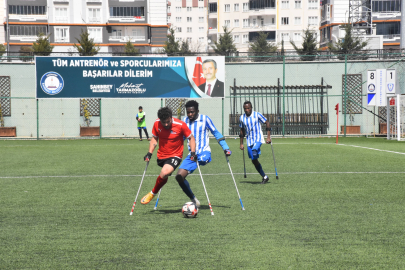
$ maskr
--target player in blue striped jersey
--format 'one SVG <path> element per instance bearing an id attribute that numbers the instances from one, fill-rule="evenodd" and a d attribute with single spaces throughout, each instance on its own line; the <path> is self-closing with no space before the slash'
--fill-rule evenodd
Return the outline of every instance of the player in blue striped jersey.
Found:
<path id="1" fill-rule="evenodd" d="M 224 151 L 225 155 L 230 156 L 232 152 L 230 150 L 222 134 L 218 131 L 210 118 L 205 115 L 199 114 L 198 102 L 191 100 L 185 104 L 187 115 L 183 120 L 188 126 L 195 138 L 196 144 L 196 153 L 199 164 L 201 166 L 208 164 L 211 160 L 211 150 L 209 144 L 209 131 L 213 134 Z M 177 174 L 176 179 L 184 192 L 199 208 L 200 204 L 191 189 L 189 183 L 186 179 L 187 175 L 193 173 L 194 170 L 197 169 L 197 165 L 195 161 L 190 160 L 190 154 L 183 161 L 180 166 Z"/>
<path id="2" fill-rule="evenodd" d="M 268 183 L 269 177 L 265 174 L 259 161 L 258 160 L 259 156 L 261 153 L 260 146 L 265 142 L 261 126 L 261 124 L 266 124 L 267 137 L 266 141 L 267 145 L 271 143 L 270 129 L 270 125 L 268 120 L 260 113 L 252 110 L 252 105 L 250 101 L 245 101 L 243 107 L 245 114 L 241 115 L 239 124 L 240 128 L 240 149 L 244 151 L 244 146 L 243 139 L 246 134 L 247 141 L 247 147 L 248 155 L 254 165 L 256 169 L 262 177 L 262 184 Z"/>

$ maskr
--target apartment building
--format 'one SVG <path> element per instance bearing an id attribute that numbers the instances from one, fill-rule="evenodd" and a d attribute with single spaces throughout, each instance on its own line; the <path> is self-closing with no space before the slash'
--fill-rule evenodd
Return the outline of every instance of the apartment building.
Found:
<path id="1" fill-rule="evenodd" d="M 284 49 L 293 49 L 289 41 L 294 40 L 298 46 L 302 39 L 303 31 L 309 27 L 312 30 L 318 32 L 320 20 L 320 4 L 319 0 L 254 0 L 247 1 L 243 0 L 225 0 L 219 1 L 213 0 L 209 0 L 209 4 L 208 25 L 209 29 L 208 36 L 209 40 L 216 41 L 219 35 L 224 33 L 223 26 L 226 26 L 232 30 L 234 41 L 239 51 L 247 51 L 250 43 L 262 32 L 267 33 L 267 41 L 279 44 L 284 40 Z"/>
<path id="2" fill-rule="evenodd" d="M 188 42 L 190 50 L 194 52 L 205 52 L 208 50 L 207 27 L 207 4 L 208 0 L 172 0 L 168 2 L 168 25 L 175 30 L 175 37 L 177 41 L 181 41 Z"/>
<path id="3" fill-rule="evenodd" d="M 54 52 L 75 52 L 73 45 L 80 36 L 81 32 L 87 30 L 94 42 L 100 46 L 100 52 L 122 52 L 125 44 L 130 41 L 143 53 L 155 52 L 162 48 L 167 35 L 166 0 L 36 0 L 5 0 L 5 9 L 7 13 L 5 17 L 5 42 L 9 44 L 10 51 L 19 51 L 21 46 L 30 46 L 36 40 L 37 34 L 42 32 L 50 36 L 50 43 L 55 46 Z"/>
<path id="4" fill-rule="evenodd" d="M 349 18 L 355 29 L 355 34 L 369 40 L 369 44 L 368 49 L 378 49 L 399 48 L 400 44 L 400 24 L 401 12 L 400 10 L 401 0 L 365 0 L 361 1 L 345 0 L 324 0 L 322 4 L 321 13 L 321 23 L 320 27 L 321 43 L 321 47 L 326 47 L 329 42 L 336 42 L 340 39 L 344 38 L 345 32 L 339 27 L 348 22 Z"/>

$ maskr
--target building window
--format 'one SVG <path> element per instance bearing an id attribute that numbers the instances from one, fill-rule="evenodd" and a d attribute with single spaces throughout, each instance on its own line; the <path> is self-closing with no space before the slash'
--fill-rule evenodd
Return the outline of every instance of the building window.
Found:
<path id="1" fill-rule="evenodd" d="M 199 7 L 199 12 L 204 12 L 204 7 Z"/>
<path id="2" fill-rule="evenodd" d="M 384 0 L 375 0 L 373 1 L 372 2 L 372 12 L 401 12 L 401 1 L 399 0 L 392 0 L 388 1 Z"/>
<path id="3" fill-rule="evenodd" d="M 171 16 L 167 16 L 167 21 L 169 24 L 171 20 Z"/>
<path id="4" fill-rule="evenodd" d="M 308 3 L 308 9 L 318 9 L 318 1 L 316 0 L 309 0 Z"/>
<path id="5" fill-rule="evenodd" d="M 284 25 L 288 25 L 289 23 L 289 17 L 282 17 L 281 20 L 281 24 Z"/>
<path id="6" fill-rule="evenodd" d="M 192 32 L 192 27 L 187 27 L 187 32 L 190 33 Z"/>
<path id="7" fill-rule="evenodd" d="M 171 13 L 171 6 L 168 6 L 167 9 L 167 13 Z"/>
<path id="8" fill-rule="evenodd" d="M 192 22 L 192 17 L 187 17 L 187 22 Z"/>
<path id="9" fill-rule="evenodd" d="M 36 36 L 40 33 L 42 33 L 46 34 L 47 32 L 47 26 L 24 25 L 11 25 L 9 26 L 10 30 L 10 35 L 13 36 Z"/>
<path id="10" fill-rule="evenodd" d="M 55 36 L 55 42 L 69 42 L 69 27 L 56 27 L 54 28 Z"/>
<path id="11" fill-rule="evenodd" d="M 248 12 L 249 10 L 249 3 L 243 3 L 243 12 Z"/>
<path id="12" fill-rule="evenodd" d="M 176 8 L 176 13 L 181 12 L 181 7 L 176 7 L 175 10 Z"/>
<path id="13" fill-rule="evenodd" d="M 120 39 L 122 36 L 122 30 L 120 29 L 112 29 L 112 36 L 110 36 L 116 39 Z"/>
<path id="14" fill-rule="evenodd" d="M 281 33 L 281 39 L 284 41 L 289 41 L 289 33 Z"/>
<path id="15" fill-rule="evenodd" d="M 301 25 L 301 17 L 295 17 L 294 20 L 294 24 L 297 25 Z"/>
<path id="16" fill-rule="evenodd" d="M 280 2 L 282 2 L 281 7 L 283 9 L 289 9 L 289 1 L 284 1 L 286 0 L 282 1 Z"/>
<path id="17" fill-rule="evenodd" d="M 9 5 L 9 15 L 46 15 L 46 6 L 34 6 L 14 5 Z"/>
<path id="18" fill-rule="evenodd" d="M 209 13 L 217 13 L 217 3 L 209 3 Z"/>
<path id="19" fill-rule="evenodd" d="M 248 28 L 249 26 L 249 19 L 243 19 L 243 28 Z"/>
<path id="20" fill-rule="evenodd" d="M 383 23 L 377 23 L 376 26 L 376 34 L 379 35 L 399 35 L 400 33 L 400 22 L 387 22 Z"/>
<path id="21" fill-rule="evenodd" d="M 55 7 L 55 22 L 58 23 L 67 23 L 68 21 L 68 12 L 67 7 Z"/>
<path id="22" fill-rule="evenodd" d="M 224 26 L 229 27 L 230 25 L 230 20 L 225 20 L 224 25 Z"/>
<path id="23" fill-rule="evenodd" d="M 301 33 L 294 33 L 294 41 L 302 41 L 302 38 Z"/>
<path id="24" fill-rule="evenodd" d="M 199 23 L 203 23 L 204 21 L 204 17 L 199 17 Z"/>
<path id="25" fill-rule="evenodd" d="M 295 3 L 295 9 L 301 9 L 301 0 L 296 0 Z"/>
<path id="26" fill-rule="evenodd" d="M 239 39 L 239 35 L 234 35 L 234 43 L 239 43 L 240 42 Z"/>
<path id="27" fill-rule="evenodd" d="M 316 16 L 309 16 L 308 19 L 308 25 L 313 26 L 319 25 L 318 24 L 318 17 Z"/>
<path id="28" fill-rule="evenodd" d="M 187 12 L 192 12 L 192 7 L 187 7 Z"/>
<path id="29" fill-rule="evenodd" d="M 239 12 L 239 4 L 234 4 L 234 10 L 235 12 Z"/>
<path id="30" fill-rule="evenodd" d="M 191 44 L 192 42 L 192 38 L 191 37 L 187 37 L 187 43 Z"/>
<path id="31" fill-rule="evenodd" d="M 94 28 L 96 27 L 89 27 L 88 30 L 89 34 L 89 38 L 94 39 L 94 42 L 97 43 L 102 43 L 102 28 L 100 27 Z"/>
<path id="32" fill-rule="evenodd" d="M 199 43 L 204 43 L 204 37 L 199 37 Z"/>
<path id="33" fill-rule="evenodd" d="M 181 40 L 181 38 L 179 37 L 177 37 L 175 38 L 176 42 L 182 41 Z"/>
<path id="34" fill-rule="evenodd" d="M 225 4 L 225 12 L 230 12 L 230 4 Z"/>
<path id="35" fill-rule="evenodd" d="M 176 22 L 181 22 L 181 17 L 176 17 Z"/>
<path id="36" fill-rule="evenodd" d="M 101 9 L 99 8 L 89 8 L 88 11 L 88 22 L 91 23 L 96 23 L 101 22 Z"/>
<path id="37" fill-rule="evenodd" d="M 247 34 L 245 35 L 243 35 L 242 38 L 242 43 L 245 44 L 249 42 L 249 39 Z"/>
<path id="38" fill-rule="evenodd" d="M 182 32 L 182 28 L 181 27 L 177 27 L 176 30 L 177 32 L 181 33 Z"/>
<path id="39" fill-rule="evenodd" d="M 110 7 L 110 17 L 144 17 L 144 7 Z"/>
<path id="40" fill-rule="evenodd" d="M 204 32 L 204 27 L 199 27 L 199 32 Z"/>
<path id="41" fill-rule="evenodd" d="M 234 27 L 239 27 L 239 19 L 235 19 L 234 22 Z"/>

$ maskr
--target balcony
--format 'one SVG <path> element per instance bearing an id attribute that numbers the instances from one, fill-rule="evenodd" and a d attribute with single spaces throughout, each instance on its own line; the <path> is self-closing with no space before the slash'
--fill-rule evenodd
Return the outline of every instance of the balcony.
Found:
<path id="1" fill-rule="evenodd" d="M 146 37 L 144 36 L 120 36 L 114 35 L 109 37 L 109 41 L 121 42 L 125 42 L 125 43 L 129 41 L 131 42 L 146 41 Z"/>
<path id="2" fill-rule="evenodd" d="M 208 33 L 209 35 L 216 34 L 218 33 L 218 29 L 215 27 L 216 28 L 210 27 L 209 28 Z"/>
<path id="3" fill-rule="evenodd" d="M 383 35 L 383 42 L 399 42 L 400 40 L 400 36 L 402 35 L 398 34 L 394 34 L 390 35 Z"/>
<path id="4" fill-rule="evenodd" d="M 68 23 L 68 17 L 66 16 L 63 16 L 59 17 L 55 17 L 55 21 L 53 22 L 58 23 Z"/>
<path id="5" fill-rule="evenodd" d="M 101 17 L 89 17 L 88 19 L 88 23 L 101 23 Z"/>
<path id="6" fill-rule="evenodd" d="M 35 36 L 31 36 L 19 35 L 10 35 L 10 40 L 14 40 L 21 41 L 31 42 L 36 41 L 36 39 L 39 37 Z"/>
<path id="7" fill-rule="evenodd" d="M 218 16 L 217 12 L 210 12 L 208 16 L 209 19 L 214 19 L 218 18 Z"/>
<path id="8" fill-rule="evenodd" d="M 17 20 L 27 22 L 31 21 L 44 20 L 48 20 L 48 16 L 46 15 L 19 15 L 11 14 L 10 16 L 9 14 L 9 19 L 12 20 Z"/>
<path id="9" fill-rule="evenodd" d="M 109 19 L 109 21 L 116 21 L 124 23 L 133 22 L 138 22 L 145 21 L 145 16 L 133 16 L 129 17 L 127 16 L 110 16 Z"/>
<path id="10" fill-rule="evenodd" d="M 266 8 L 262 9 L 250 9 L 249 12 L 249 16 L 253 16 L 270 15 L 276 15 L 277 13 L 277 12 L 276 8 Z"/>

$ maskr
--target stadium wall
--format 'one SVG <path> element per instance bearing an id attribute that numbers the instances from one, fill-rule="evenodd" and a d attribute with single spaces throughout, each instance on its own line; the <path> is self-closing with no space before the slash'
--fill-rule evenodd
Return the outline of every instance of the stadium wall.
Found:
<path id="1" fill-rule="evenodd" d="M 237 86 L 269 86 L 276 85 L 279 77 L 281 85 L 302 85 L 320 85 L 323 77 L 324 85 L 333 86 L 328 91 L 328 108 L 329 122 L 328 135 L 336 135 L 336 116 L 334 108 L 337 103 L 342 104 L 344 84 L 343 76 L 345 71 L 349 74 L 361 74 L 363 82 L 367 80 L 367 70 L 382 68 L 397 68 L 398 86 L 403 95 L 405 91 L 404 75 L 405 71 L 403 65 L 399 65 L 392 61 L 381 62 L 373 61 L 360 61 L 356 62 L 348 62 L 346 67 L 345 62 L 287 62 L 284 67 L 282 63 L 226 63 L 226 99 L 200 99 L 200 113 L 210 116 L 218 129 L 225 135 L 229 135 L 229 115 L 231 111 L 230 86 L 234 86 L 234 79 Z M 35 66 L 31 64 L 0 63 L 0 76 L 9 76 L 11 87 L 11 116 L 4 116 L 4 126 L 17 127 L 17 138 L 79 138 L 80 127 L 83 123 L 83 118 L 80 114 L 80 99 L 59 99 L 35 100 Z M 91 126 L 99 126 L 101 121 L 102 137 L 138 137 L 135 119 L 139 106 L 143 106 L 146 116 L 146 123 L 150 133 L 158 109 L 166 104 L 166 99 L 102 99 L 101 104 L 101 116 L 93 116 Z M 354 125 L 361 125 L 361 134 L 371 134 L 378 133 L 378 120 L 371 112 L 378 114 L 378 108 L 367 106 L 366 96 L 362 96 L 362 106 L 370 111 L 363 110 L 361 114 L 354 115 Z M 341 112 L 339 118 L 339 125 L 345 123 Z M 366 93 L 365 82 L 362 86 L 362 95 Z M 351 124 L 346 117 L 346 124 Z M 242 107 L 238 112 L 242 113 Z"/>

